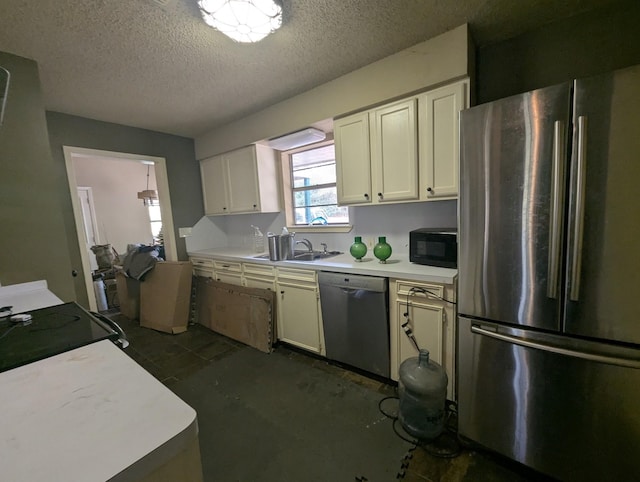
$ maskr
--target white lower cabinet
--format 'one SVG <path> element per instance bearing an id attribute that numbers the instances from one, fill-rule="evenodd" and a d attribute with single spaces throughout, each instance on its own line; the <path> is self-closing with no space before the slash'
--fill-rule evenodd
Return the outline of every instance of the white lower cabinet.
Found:
<path id="1" fill-rule="evenodd" d="M 244 263 L 243 266 L 243 285 L 250 288 L 268 289 L 276 292 L 275 268 L 271 266 L 267 266 L 258 264 Z"/>
<path id="2" fill-rule="evenodd" d="M 193 273 L 195 276 L 199 276 L 211 278 L 214 278 L 213 260 L 209 258 L 189 257 L 193 267 Z"/>
<path id="3" fill-rule="evenodd" d="M 455 285 L 448 285 L 391 279 L 389 288 L 390 298 L 390 336 L 391 376 L 392 380 L 398 380 L 400 364 L 408 358 L 417 356 L 418 352 L 401 325 L 408 320 L 419 347 L 429 351 L 431 359 L 444 367 L 448 377 L 447 399 L 455 400 L 455 356 L 454 352 L 455 322 L 455 305 L 446 301 L 455 302 Z"/>
<path id="4" fill-rule="evenodd" d="M 316 271 L 310 270 L 278 267 L 277 271 L 277 292 L 278 324 L 277 331 L 279 340 L 318 354 L 324 354 L 323 334 Z"/>
<path id="5" fill-rule="evenodd" d="M 214 260 L 214 271 L 215 275 L 214 278 L 218 281 L 225 283 L 242 286 L 242 267 L 241 263 L 237 262 L 222 261 Z"/>

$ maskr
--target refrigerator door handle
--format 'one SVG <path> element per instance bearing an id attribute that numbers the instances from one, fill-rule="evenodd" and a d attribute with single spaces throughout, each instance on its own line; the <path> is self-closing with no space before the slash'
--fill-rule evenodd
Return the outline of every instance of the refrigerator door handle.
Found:
<path id="1" fill-rule="evenodd" d="M 631 368 L 640 369 L 640 360 L 612 356 L 585 352 L 569 348 L 560 347 L 526 339 L 520 337 L 508 335 L 485 329 L 472 323 L 471 328 L 471 332 L 476 334 L 485 336 L 509 343 L 531 348 L 595 362 Z"/>
<path id="2" fill-rule="evenodd" d="M 551 205 L 549 239 L 548 274 L 547 295 L 548 298 L 556 299 L 558 290 L 559 266 L 561 243 L 561 231 L 563 211 L 562 207 L 564 195 L 563 187 L 564 185 L 564 161 L 566 156 L 565 147 L 565 135 L 564 122 L 560 121 L 554 121 L 552 180 Z"/>
<path id="3" fill-rule="evenodd" d="M 579 299 L 582 253 L 584 222 L 586 178 L 586 156 L 587 116 L 579 116 L 577 120 L 577 130 L 576 183 L 576 189 L 574 231 L 572 253 L 571 271 L 570 301 L 578 301 Z"/>

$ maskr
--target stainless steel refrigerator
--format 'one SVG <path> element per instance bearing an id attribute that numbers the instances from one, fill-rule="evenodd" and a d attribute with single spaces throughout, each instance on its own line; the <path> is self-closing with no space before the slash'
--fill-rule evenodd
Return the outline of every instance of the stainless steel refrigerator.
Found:
<path id="1" fill-rule="evenodd" d="M 459 212 L 458 384 L 459 434 L 544 473 L 566 481 L 640 480 L 640 65 L 604 75 L 569 82 L 471 108 L 461 113 L 461 158 Z"/>

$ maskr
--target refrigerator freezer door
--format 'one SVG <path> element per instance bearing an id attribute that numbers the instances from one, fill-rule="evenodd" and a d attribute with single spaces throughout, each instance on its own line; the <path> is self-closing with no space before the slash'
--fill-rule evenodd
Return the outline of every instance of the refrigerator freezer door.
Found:
<path id="1" fill-rule="evenodd" d="M 560 330 L 561 267 L 563 235 L 563 206 L 570 107 L 571 83 L 566 83 L 475 107 L 461 112 L 460 240 L 459 263 L 459 312 L 469 316 L 553 330 Z"/>
<path id="2" fill-rule="evenodd" d="M 640 292 L 640 204 L 638 199 L 640 182 L 640 65 L 609 74 L 575 81 L 574 139 L 570 191 L 570 205 L 568 229 L 567 301 L 564 327 L 566 332 L 582 336 L 613 340 L 640 345 L 640 304 L 637 299 Z"/>
<path id="3" fill-rule="evenodd" d="M 637 455 L 637 443 L 640 438 L 640 413 L 637 409 L 640 378 L 640 365 L 640 351 L 591 342 L 570 340 L 558 335 L 533 334 L 528 329 L 511 329 L 460 317 L 459 322 L 458 358 L 459 433 L 495 451 L 564 481 L 611 480 L 630 480 L 631 474 L 640 474 L 640 460 Z M 506 341 L 510 338 L 531 345 L 526 346 Z"/>

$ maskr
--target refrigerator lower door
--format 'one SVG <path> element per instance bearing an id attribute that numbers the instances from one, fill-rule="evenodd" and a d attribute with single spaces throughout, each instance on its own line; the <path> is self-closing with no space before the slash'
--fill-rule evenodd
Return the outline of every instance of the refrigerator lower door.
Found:
<path id="1" fill-rule="evenodd" d="M 548 335 L 460 317 L 458 335 L 458 374 L 459 434 L 537 470 L 565 481 L 608 480 L 629 480 L 630 474 L 640 474 L 640 460 L 637 449 L 640 438 L 640 350 L 570 339 L 556 335 Z"/>

